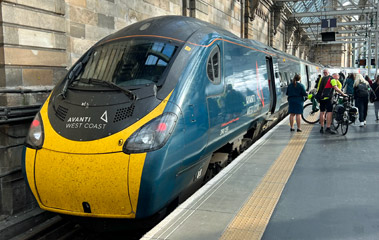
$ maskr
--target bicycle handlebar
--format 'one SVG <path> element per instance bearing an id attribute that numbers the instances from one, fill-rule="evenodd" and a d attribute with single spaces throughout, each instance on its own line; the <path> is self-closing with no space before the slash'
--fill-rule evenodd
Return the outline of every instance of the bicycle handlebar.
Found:
<path id="1" fill-rule="evenodd" d="M 343 98 L 343 100 L 350 100 L 352 96 L 348 94 L 347 95 L 347 96 L 342 95 L 338 93 L 336 93 L 336 95 L 339 99 L 339 97 Z"/>

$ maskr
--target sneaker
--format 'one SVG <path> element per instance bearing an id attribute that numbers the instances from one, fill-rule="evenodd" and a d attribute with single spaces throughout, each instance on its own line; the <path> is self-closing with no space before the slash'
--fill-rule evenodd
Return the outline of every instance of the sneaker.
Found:
<path id="1" fill-rule="evenodd" d="M 332 134 L 336 134 L 336 131 L 331 129 L 332 128 L 326 128 L 325 132 Z"/>
<path id="2" fill-rule="evenodd" d="M 360 122 L 360 127 L 363 127 L 365 125 L 364 122 Z"/>
<path id="3" fill-rule="evenodd" d="M 324 131 L 323 126 L 322 128 L 321 126 L 320 133 L 324 133 Z"/>
<path id="4" fill-rule="evenodd" d="M 366 125 L 366 119 L 364 122 L 364 125 Z"/>
<path id="5" fill-rule="evenodd" d="M 302 129 L 297 129 L 297 132 L 302 132 Z"/>

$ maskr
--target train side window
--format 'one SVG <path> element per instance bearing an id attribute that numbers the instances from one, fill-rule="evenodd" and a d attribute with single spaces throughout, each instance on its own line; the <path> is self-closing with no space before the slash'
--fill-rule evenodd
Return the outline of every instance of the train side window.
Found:
<path id="1" fill-rule="evenodd" d="M 281 86 L 286 86 L 287 84 L 287 83 L 284 77 L 283 76 L 283 75 L 280 71 L 279 73 L 278 76 L 279 74 L 279 79 L 281 83 Z"/>
<path id="2" fill-rule="evenodd" d="M 220 83 L 221 80 L 220 75 L 220 51 L 218 46 L 216 46 L 211 52 L 208 58 L 207 65 L 207 75 L 209 79 L 212 83 L 216 84 Z"/>

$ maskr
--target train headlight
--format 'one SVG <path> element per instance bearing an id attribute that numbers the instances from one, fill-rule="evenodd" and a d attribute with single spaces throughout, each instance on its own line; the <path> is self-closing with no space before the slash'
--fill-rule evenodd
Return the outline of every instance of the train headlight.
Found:
<path id="1" fill-rule="evenodd" d="M 178 118 L 176 114 L 172 113 L 164 113 L 164 114 L 152 120 L 143 126 L 130 136 L 126 141 L 123 147 L 123 151 L 126 153 L 139 153 L 151 151 L 161 148 L 167 141 L 172 133 L 176 124 Z"/>
<path id="2" fill-rule="evenodd" d="M 26 145 L 31 148 L 38 149 L 40 149 L 42 146 L 44 138 L 44 134 L 42 121 L 39 112 L 35 117 L 31 124 L 28 134 L 26 138 Z"/>

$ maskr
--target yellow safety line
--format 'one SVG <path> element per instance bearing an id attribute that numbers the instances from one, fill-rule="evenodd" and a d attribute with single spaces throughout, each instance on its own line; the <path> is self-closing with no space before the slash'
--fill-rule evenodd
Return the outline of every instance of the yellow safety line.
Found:
<path id="1" fill-rule="evenodd" d="M 225 230 L 220 239 L 225 240 L 247 239 L 245 240 L 261 239 L 284 188 L 290 176 L 313 127 L 313 125 L 307 124 L 303 124 L 303 132 L 299 133 L 298 132 L 288 133 L 293 135 L 287 146 L 283 150 L 279 157 L 275 161 L 248 200 L 247 200 L 238 213 Z"/>

